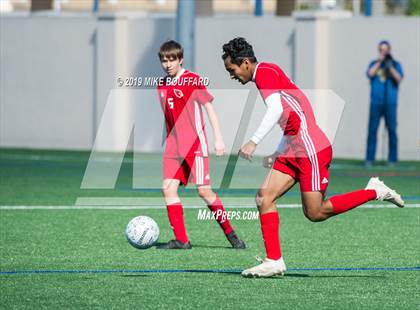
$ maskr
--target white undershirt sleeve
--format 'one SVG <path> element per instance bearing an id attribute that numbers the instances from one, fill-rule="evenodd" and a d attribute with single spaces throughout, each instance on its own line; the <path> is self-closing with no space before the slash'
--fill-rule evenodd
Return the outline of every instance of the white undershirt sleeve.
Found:
<path id="1" fill-rule="evenodd" d="M 278 122 L 283 112 L 283 108 L 281 102 L 281 97 L 280 93 L 273 93 L 265 99 L 265 103 L 267 107 L 267 110 L 260 125 L 250 140 L 256 144 L 260 143 L 263 139 L 271 130 Z"/>

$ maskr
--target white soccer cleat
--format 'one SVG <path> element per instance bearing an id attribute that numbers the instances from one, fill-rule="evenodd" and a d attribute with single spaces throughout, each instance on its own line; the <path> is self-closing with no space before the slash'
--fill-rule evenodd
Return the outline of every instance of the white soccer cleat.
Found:
<path id="1" fill-rule="evenodd" d="M 242 277 L 253 277 L 251 278 L 259 277 L 270 277 L 274 276 L 279 275 L 283 276 L 286 270 L 286 266 L 282 257 L 280 259 L 276 260 L 269 259 L 267 258 L 263 260 L 257 256 L 256 258 L 260 263 L 260 264 L 251 268 L 242 271 Z"/>
<path id="2" fill-rule="evenodd" d="M 399 194 L 394 190 L 390 188 L 386 185 L 377 177 L 372 177 L 369 181 L 365 189 L 368 190 L 375 190 L 377 194 L 377 200 L 390 202 L 401 208 L 405 207 L 404 206 L 404 202 Z"/>

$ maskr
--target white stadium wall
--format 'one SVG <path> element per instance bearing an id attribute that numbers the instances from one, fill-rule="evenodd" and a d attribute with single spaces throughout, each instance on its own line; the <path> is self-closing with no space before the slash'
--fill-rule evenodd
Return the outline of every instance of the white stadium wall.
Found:
<path id="1" fill-rule="evenodd" d="M 91 149 L 112 89 L 117 88 L 117 77 L 142 77 L 160 75 L 161 71 L 157 57 L 157 51 L 162 41 L 174 37 L 174 19 L 166 17 L 98 16 L 25 16 L 2 15 L 0 21 L 0 147 L 63 149 Z M 420 18 L 408 17 L 384 17 L 332 19 L 327 17 L 248 17 L 232 17 L 197 18 L 195 57 L 195 70 L 210 79 L 210 88 L 217 95 L 214 103 L 219 115 L 228 150 L 232 145 L 248 89 L 256 89 L 251 84 L 244 87 L 229 79 L 221 60 L 222 44 L 236 36 L 244 36 L 253 44 L 258 60 L 277 63 L 301 88 L 309 90 L 321 89 L 321 97 L 328 90 L 337 94 L 346 102 L 334 141 L 335 157 L 352 158 L 364 158 L 369 101 L 369 84 L 365 74 L 367 63 L 376 56 L 378 41 L 388 39 L 393 46 L 393 54 L 403 65 L 405 77 L 401 85 L 398 115 L 399 149 L 401 159 L 419 159 L 420 73 Z M 98 141 L 96 147 L 105 150 L 124 150 L 127 145 L 127 134 L 121 130 L 135 117 L 135 132 L 143 135 L 130 140 L 138 150 L 152 152 L 161 150 L 163 121 L 156 102 L 148 95 L 139 105 L 137 93 L 126 95 L 120 91 L 116 101 L 118 112 L 109 114 L 107 118 L 111 125 L 103 127 L 102 137 L 106 137 L 107 143 L 102 144 Z M 336 124 L 330 122 L 341 110 L 325 100 L 319 99 L 313 101 L 322 127 L 326 124 L 335 130 Z M 259 98 L 248 128 L 246 138 L 257 127 L 264 112 L 264 105 Z M 258 149 L 259 154 L 271 153 L 278 138 L 279 130 L 275 129 Z M 384 135 L 379 133 L 378 156 L 382 159 L 383 151 Z"/>
<path id="2" fill-rule="evenodd" d="M 1 15 L 0 20 L 0 114 L 0 146 L 5 147 L 51 148 L 89 148 L 92 142 L 93 91 L 93 46 L 91 42 L 94 31 L 97 24 L 94 18 L 76 18 L 66 19 L 53 17 L 9 18 Z"/>

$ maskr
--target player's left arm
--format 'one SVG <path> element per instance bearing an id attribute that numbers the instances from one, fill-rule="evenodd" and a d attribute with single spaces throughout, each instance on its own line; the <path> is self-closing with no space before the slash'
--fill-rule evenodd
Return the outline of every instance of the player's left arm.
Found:
<path id="1" fill-rule="evenodd" d="M 208 102 L 204 104 L 204 106 L 206 111 L 211 125 L 213 130 L 214 142 L 216 154 L 216 156 L 222 156 L 225 152 L 225 146 L 222 134 L 221 133 L 220 124 L 217 115 L 211 102 Z"/>
<path id="2" fill-rule="evenodd" d="M 240 156 L 248 160 L 251 160 L 252 156 L 255 151 L 257 146 L 265 137 L 272 129 L 278 122 L 283 112 L 283 108 L 281 102 L 281 96 L 279 92 L 274 92 L 265 99 L 265 101 L 267 108 L 266 112 L 261 123 L 248 143 L 242 146 L 239 152 Z"/>

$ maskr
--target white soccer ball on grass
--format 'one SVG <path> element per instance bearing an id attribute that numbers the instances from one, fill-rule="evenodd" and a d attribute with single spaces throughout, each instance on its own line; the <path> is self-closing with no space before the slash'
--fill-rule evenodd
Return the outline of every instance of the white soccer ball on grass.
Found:
<path id="1" fill-rule="evenodd" d="M 151 218 L 147 216 L 138 216 L 129 221 L 125 233 L 127 239 L 130 244 L 134 247 L 140 249 L 146 249 L 154 245 L 157 241 L 159 237 L 159 228 L 156 222 Z"/>

